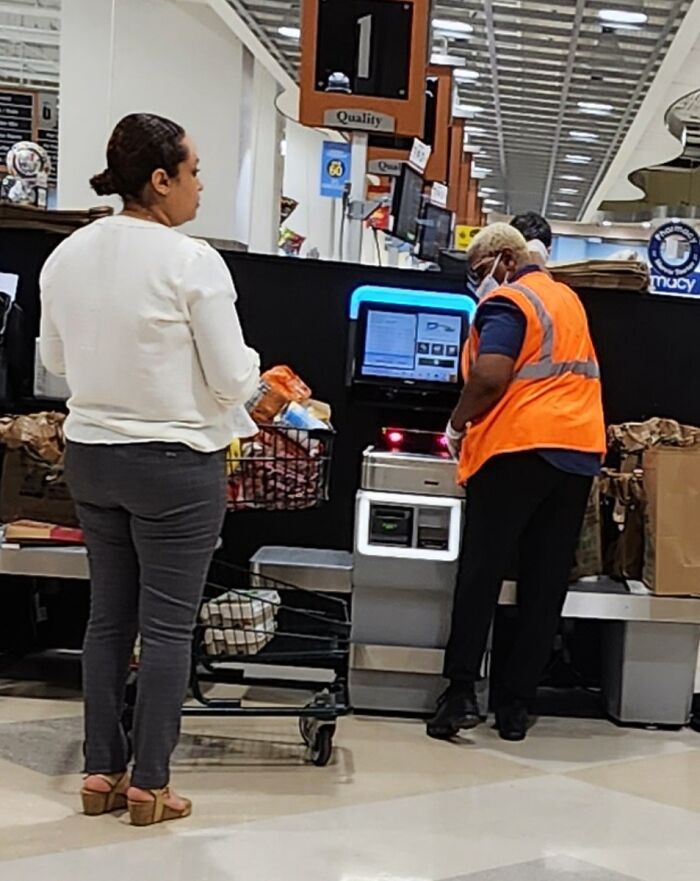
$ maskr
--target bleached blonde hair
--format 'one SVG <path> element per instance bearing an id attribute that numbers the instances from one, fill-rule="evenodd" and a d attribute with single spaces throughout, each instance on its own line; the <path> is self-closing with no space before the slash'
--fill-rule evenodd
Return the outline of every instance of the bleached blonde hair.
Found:
<path id="1" fill-rule="evenodd" d="M 474 238 L 466 253 L 469 263 L 474 264 L 487 257 L 496 255 L 507 249 L 512 251 L 517 260 L 528 261 L 528 248 L 525 238 L 518 230 L 506 223 L 496 222 L 481 230 Z"/>

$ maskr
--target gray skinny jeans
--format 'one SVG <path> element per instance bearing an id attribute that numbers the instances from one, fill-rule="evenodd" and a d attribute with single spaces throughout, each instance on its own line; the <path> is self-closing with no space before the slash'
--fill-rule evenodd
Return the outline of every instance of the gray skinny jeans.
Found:
<path id="1" fill-rule="evenodd" d="M 86 538 L 91 575 L 91 608 L 83 655 L 83 687 L 85 704 L 86 774 L 113 774 L 125 770 L 130 760 L 128 741 L 121 723 L 129 664 L 137 632 L 141 635 L 139 682 L 132 737 L 134 757 L 133 785 L 145 789 L 159 789 L 169 784 L 169 760 L 179 738 L 181 711 L 190 671 L 192 634 L 207 573 L 225 515 L 226 482 L 224 453 L 204 454 L 176 444 L 85 445 L 69 443 L 66 454 L 66 475 Z"/>

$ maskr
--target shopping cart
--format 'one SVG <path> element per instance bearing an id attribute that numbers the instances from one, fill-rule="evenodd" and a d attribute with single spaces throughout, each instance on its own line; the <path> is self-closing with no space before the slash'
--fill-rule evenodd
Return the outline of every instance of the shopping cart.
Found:
<path id="1" fill-rule="evenodd" d="M 350 635 L 348 604 L 342 600 L 272 579 L 217 559 L 213 564 L 203 600 L 195 634 L 191 688 L 196 704 L 185 706 L 183 713 L 189 716 L 298 717 L 300 733 L 315 766 L 326 766 L 331 759 L 337 719 L 349 712 L 347 681 Z M 311 698 L 302 701 L 266 703 L 256 696 L 256 689 L 279 689 L 288 696 L 301 691 Z M 206 692 L 208 686 L 215 688 L 223 685 L 236 686 L 249 690 L 246 697 L 209 697 Z"/>
<path id="2" fill-rule="evenodd" d="M 298 717 L 300 733 L 315 766 L 326 766 L 331 759 L 338 717 L 349 713 L 347 675 L 350 639 L 349 609 L 346 601 L 262 576 L 229 563 L 217 556 L 212 563 L 194 634 L 191 689 L 195 703 L 183 707 L 184 716 L 273 717 Z M 228 503 L 230 511 L 246 510 L 296 511 L 316 507 L 328 500 L 334 433 L 332 429 L 308 430 L 271 425 L 261 427 L 255 438 L 234 443 L 227 453 Z M 306 693 L 307 700 L 263 704 L 253 689 L 281 689 L 287 694 Z M 138 677 L 131 675 L 123 723 L 127 732 L 131 729 Z M 246 696 L 220 697 L 220 686 L 237 686 Z"/>

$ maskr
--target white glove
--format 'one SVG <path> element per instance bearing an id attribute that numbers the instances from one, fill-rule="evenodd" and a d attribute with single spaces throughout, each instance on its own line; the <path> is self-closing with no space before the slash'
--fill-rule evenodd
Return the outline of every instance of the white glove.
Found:
<path id="1" fill-rule="evenodd" d="M 461 452 L 462 443 L 467 433 L 467 428 L 466 428 L 460 432 L 453 427 L 451 419 L 448 422 L 445 433 L 445 437 L 447 442 L 447 447 L 453 459 L 458 460 Z"/>

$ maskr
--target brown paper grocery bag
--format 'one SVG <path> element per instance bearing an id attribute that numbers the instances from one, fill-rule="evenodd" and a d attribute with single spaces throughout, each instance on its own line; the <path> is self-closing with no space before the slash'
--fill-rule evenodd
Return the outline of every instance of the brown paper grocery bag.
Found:
<path id="1" fill-rule="evenodd" d="M 30 520 L 48 523 L 66 527 L 74 527 L 78 525 L 78 519 L 74 505 L 60 467 L 51 465 L 25 449 L 11 449 L 6 452 L 0 486 L 0 518 L 4 524 L 20 520 Z"/>
<path id="2" fill-rule="evenodd" d="M 574 568 L 570 574 L 570 581 L 573 582 L 582 578 L 592 576 L 599 576 L 603 570 L 602 538 L 601 527 L 600 498 L 600 487 L 598 478 L 595 478 L 589 498 L 576 551 Z"/>
<path id="3" fill-rule="evenodd" d="M 644 484 L 647 500 L 646 511 L 647 525 L 644 579 L 648 587 L 658 595 L 700 595 L 700 447 L 682 448 L 658 447 L 644 452 Z"/>

